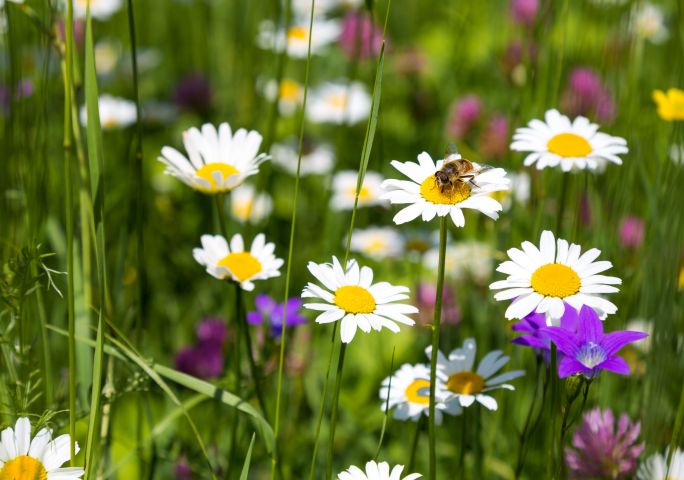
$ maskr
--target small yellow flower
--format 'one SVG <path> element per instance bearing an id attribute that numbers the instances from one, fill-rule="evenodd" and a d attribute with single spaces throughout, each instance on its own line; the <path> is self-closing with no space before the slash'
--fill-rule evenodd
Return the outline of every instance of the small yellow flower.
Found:
<path id="1" fill-rule="evenodd" d="M 669 88 L 666 93 L 660 90 L 655 90 L 652 95 L 653 99 L 656 103 L 658 108 L 658 115 L 663 119 L 667 121 L 684 120 L 684 91 L 676 88 Z"/>

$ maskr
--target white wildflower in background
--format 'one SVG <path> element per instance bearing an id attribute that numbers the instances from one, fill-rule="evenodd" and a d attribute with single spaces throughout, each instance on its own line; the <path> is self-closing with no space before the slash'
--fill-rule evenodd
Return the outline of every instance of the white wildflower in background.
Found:
<path id="1" fill-rule="evenodd" d="M 127 127 L 136 122 L 137 116 L 136 106 L 133 101 L 126 99 L 112 96 L 107 94 L 102 94 L 98 100 L 98 106 L 100 121 L 102 128 L 106 130 L 110 130 Z M 87 107 L 83 105 L 80 111 L 80 120 L 83 126 L 87 126 Z"/>
<path id="2" fill-rule="evenodd" d="M 530 198 L 531 190 L 531 179 L 528 173 L 524 171 L 518 172 L 507 172 L 507 176 L 510 180 L 510 188 L 507 190 L 501 190 L 491 195 L 502 204 L 504 210 L 509 210 L 514 202 L 522 205 L 526 205 Z"/>
<path id="3" fill-rule="evenodd" d="M 365 471 L 355 466 L 351 466 L 345 471 L 338 474 L 338 480 L 414 480 L 423 476 L 417 473 L 412 474 L 402 477 L 404 465 L 397 465 L 390 470 L 390 465 L 386 462 L 377 463 L 374 461 L 369 461 L 365 467 Z"/>
<path id="4" fill-rule="evenodd" d="M 98 41 L 94 48 L 94 52 L 96 69 L 98 75 L 106 76 L 113 72 L 117 66 L 121 55 L 121 45 L 117 40 L 111 39 Z"/>
<path id="5" fill-rule="evenodd" d="M 284 116 L 289 116 L 295 113 L 302 104 L 304 96 L 304 89 L 303 85 L 296 81 L 289 79 L 282 79 L 279 88 L 276 80 L 271 80 L 267 82 L 263 88 L 264 94 L 268 100 L 273 101 L 277 99 L 280 113 Z"/>
<path id="6" fill-rule="evenodd" d="M 399 162 L 395 160 L 391 162 L 392 166 L 408 177 L 411 181 L 390 179 L 383 182 L 382 186 L 386 193 L 381 197 L 389 200 L 393 204 L 409 204 L 396 214 L 393 220 L 397 224 L 402 224 L 422 216 L 422 221 L 430 221 L 436 216 L 443 217 L 449 214 L 456 227 L 462 227 L 466 224 L 462 209 L 474 209 L 494 219 L 498 218 L 498 212 L 502 210 L 501 204 L 490 196 L 491 192 L 508 189 L 509 180 L 505 177 L 506 173 L 502 168 L 483 169 L 473 162 L 476 172 L 470 181 L 456 181 L 452 190 L 443 192 L 436 182 L 435 173 L 441 170 L 445 160 L 433 161 L 429 154 L 423 152 L 418 157 L 418 162 Z M 460 155 L 451 155 L 446 160 L 451 161 L 460 159 Z"/>
<path id="7" fill-rule="evenodd" d="M 218 279 L 229 279 L 239 283 L 242 289 L 249 291 L 254 289 L 254 281 L 280 276 L 280 267 L 284 264 L 283 260 L 275 257 L 274 253 L 275 247 L 274 243 L 266 243 L 264 234 L 256 235 L 249 251 L 245 250 L 244 242 L 241 234 L 236 234 L 231 238 L 230 245 L 222 235 L 202 235 L 201 240 L 202 247 L 193 249 L 193 256 L 199 264 L 206 267 L 206 272 Z"/>
<path id="8" fill-rule="evenodd" d="M 404 240 L 401 234 L 395 229 L 391 227 L 371 227 L 364 229 L 357 229 L 353 231 L 350 246 L 352 251 L 361 253 L 368 257 L 379 261 L 388 258 L 395 258 L 400 256 L 404 250 Z"/>
<path id="9" fill-rule="evenodd" d="M 354 82 L 350 84 L 328 82 L 312 90 L 306 112 L 309 120 L 314 123 L 351 124 L 355 124 L 369 117 L 372 99 L 365 86 L 359 82 Z"/>
<path id="10" fill-rule="evenodd" d="M 493 296 L 497 301 L 514 299 L 505 314 L 507 319 L 521 319 L 533 312 L 547 314 L 547 323 L 557 325 L 565 310 L 564 301 L 579 311 L 584 305 L 594 308 L 601 317 L 617 312 L 617 308 L 614 304 L 598 295 L 620 291 L 612 285 L 622 284 L 618 277 L 599 275 L 603 271 L 610 269 L 613 265 L 608 261 L 595 261 L 602 252 L 594 247 L 581 255 L 581 247 L 561 239 L 556 240 L 552 232 L 544 231 L 541 236 L 539 249 L 529 241 L 522 242 L 522 250 L 513 247 L 507 251 L 510 260 L 500 264 L 496 271 L 509 275 L 507 279 L 492 283 L 489 288 L 502 291 Z"/>
<path id="11" fill-rule="evenodd" d="M 90 6 L 90 13 L 92 18 L 100 20 L 106 20 L 122 8 L 122 0 L 73 0 L 74 18 L 85 18 L 86 16 L 87 7 Z"/>
<path id="12" fill-rule="evenodd" d="M 273 208 L 273 203 L 271 198 L 267 193 L 263 192 L 257 193 L 256 189 L 251 184 L 243 184 L 233 190 L 230 199 L 230 207 L 232 217 L 241 223 L 258 224 L 270 215 Z"/>
<path id="13" fill-rule="evenodd" d="M 466 241 L 447 245 L 445 265 L 445 272 L 446 276 L 458 281 L 469 279 L 473 279 L 477 284 L 484 284 L 490 279 L 493 267 L 493 262 L 495 251 L 491 246 L 483 242 L 471 241 Z M 438 268 L 439 256 L 439 247 L 434 247 L 426 252 L 423 258 L 423 264 L 426 269 L 436 273 Z"/>
<path id="14" fill-rule="evenodd" d="M 309 141 L 305 141 L 303 147 L 300 168 L 300 176 L 315 175 L 323 175 L 329 173 L 333 168 L 335 161 L 334 151 L 328 144 L 316 144 Z M 272 160 L 274 164 L 283 169 L 292 175 L 296 175 L 298 158 L 298 142 L 294 139 L 285 143 L 277 143 L 272 146 L 271 150 Z"/>
<path id="15" fill-rule="evenodd" d="M 332 185 L 333 195 L 331 199 L 331 208 L 334 210 L 350 210 L 354 207 L 357 183 L 358 172 L 350 170 L 346 170 L 335 173 Z M 365 174 L 363 183 L 359 192 L 358 207 L 366 207 L 386 204 L 382 197 L 383 192 L 381 186 L 383 178 L 378 172 L 368 171 Z"/>
<path id="16" fill-rule="evenodd" d="M 263 138 L 258 132 L 239 129 L 233 134 L 230 125 L 224 122 L 217 128 L 210 124 L 203 125 L 201 131 L 195 127 L 183 132 L 183 141 L 188 158 L 172 147 L 164 146 L 158 159 L 167 166 L 165 173 L 176 177 L 189 186 L 204 193 L 213 194 L 229 191 L 239 185 L 248 177 L 256 174 L 261 163 L 269 158 L 265 153 L 258 153 Z"/>
<path id="17" fill-rule="evenodd" d="M 76 467 L 59 467 L 70 460 L 70 437 L 67 433 L 52 440 L 52 432 L 48 429 L 42 429 L 31 439 L 31 424 L 29 418 L 18 418 L 14 428 L 7 428 L 2 431 L 0 445 L 0 480 L 63 480 L 80 479 L 84 474 L 84 469 Z M 78 443 L 75 452 L 79 451 Z"/>
<path id="18" fill-rule="evenodd" d="M 429 413 L 430 365 L 421 364 L 415 365 L 405 364 L 390 377 L 385 378 L 382 383 L 379 395 L 382 402 L 380 406 L 383 411 L 387 408 L 393 409 L 393 418 L 400 420 L 408 420 L 417 421 L 423 413 L 427 417 Z M 442 423 L 444 412 L 454 415 L 459 415 L 462 411 L 461 406 L 454 402 L 447 404 L 441 401 L 447 394 L 446 387 L 440 378 L 436 379 L 436 388 L 435 421 L 438 425 Z"/>
<path id="19" fill-rule="evenodd" d="M 274 50 L 281 53 L 286 47 L 288 56 L 299 58 L 306 58 L 307 56 L 310 32 L 309 27 L 309 19 L 296 19 L 288 29 L 276 28 L 272 21 L 264 21 L 260 24 L 257 42 L 260 48 Z M 341 31 L 340 21 L 318 18 L 314 21 L 311 39 L 311 54 L 318 54 L 326 47 L 337 40 Z"/>
<path id="20" fill-rule="evenodd" d="M 627 143 L 624 138 L 608 135 L 598 131 L 599 125 L 590 122 L 587 118 L 580 116 L 571 121 L 567 116 L 560 114 L 556 109 L 546 111 L 545 121 L 535 119 L 530 121 L 527 127 L 518 128 L 514 135 L 511 150 L 522 152 L 530 152 L 524 160 L 524 166 L 530 166 L 536 164 L 537 169 L 560 166 L 563 171 L 580 170 L 588 169 L 595 170 L 604 167 L 609 161 L 621 166 L 622 160 L 618 155 L 628 153 Z"/>
<path id="21" fill-rule="evenodd" d="M 504 383 L 524 375 L 524 371 L 520 370 L 509 371 L 501 374 L 495 375 L 510 359 L 498 350 L 492 351 L 483 357 L 476 370 L 473 370 L 476 352 L 476 343 L 474 339 L 467 339 L 461 348 L 452 351 L 447 358 L 440 350 L 438 354 L 437 365 L 437 374 L 446 387 L 447 393 L 443 401 L 448 405 L 456 403 L 462 407 L 468 407 L 476 401 L 490 410 L 496 410 L 498 406 L 496 400 L 487 393 L 497 389 L 503 389 L 514 390 L 514 386 Z M 431 359 L 432 347 L 426 347 L 426 356 Z"/>
<path id="22" fill-rule="evenodd" d="M 636 3 L 632 11 L 632 28 L 637 36 L 650 41 L 655 44 L 661 44 L 668 38 L 669 32 L 665 24 L 665 17 L 662 8 L 652 3 Z"/>
<path id="23" fill-rule="evenodd" d="M 324 287 L 309 282 L 303 291 L 302 297 L 321 299 L 323 303 L 304 303 L 305 308 L 321 312 L 316 319 L 316 323 L 329 323 L 341 320 L 340 331 L 342 343 L 351 343 L 358 327 L 366 334 L 372 330 L 380 331 L 384 327 L 398 334 L 400 329 L 397 323 L 412 326 L 416 322 L 406 315 L 417 313 L 417 308 L 411 305 L 396 302 L 407 300 L 409 291 L 407 287 L 392 285 L 386 282 L 373 283 L 373 270 L 367 266 L 360 267 L 355 260 L 350 260 L 345 270 L 335 256 L 332 263 L 319 264 L 309 261 L 308 268 L 311 273 Z"/>
<path id="24" fill-rule="evenodd" d="M 669 465 L 667 464 L 668 450 L 666 450 L 664 455 L 659 453 L 653 454 L 640 465 L 636 476 L 638 480 L 684 480 L 684 452 L 678 448 L 673 453 Z"/>

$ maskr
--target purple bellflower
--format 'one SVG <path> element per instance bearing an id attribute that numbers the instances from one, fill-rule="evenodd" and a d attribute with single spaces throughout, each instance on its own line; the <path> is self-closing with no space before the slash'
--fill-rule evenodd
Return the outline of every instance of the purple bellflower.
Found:
<path id="1" fill-rule="evenodd" d="M 559 363 L 558 374 L 561 379 L 576 374 L 581 374 L 588 378 L 593 378 L 602 370 L 607 370 L 620 374 L 626 375 L 630 373 L 630 367 L 624 359 L 615 354 L 624 346 L 649 336 L 646 332 L 628 331 L 619 331 L 603 334 L 603 324 L 598 315 L 591 307 L 583 306 L 580 311 L 577 331 L 568 330 L 561 327 L 547 327 L 542 331 L 557 347 L 559 352 L 564 355 Z"/>
<path id="2" fill-rule="evenodd" d="M 306 318 L 301 315 L 300 311 L 303 303 L 299 297 L 290 298 L 285 304 L 279 303 L 266 294 L 258 294 L 255 299 L 256 311 L 247 313 L 247 322 L 253 325 L 260 325 L 265 322 L 269 325 L 272 337 L 279 338 L 281 334 L 284 315 L 286 311 L 286 319 L 287 327 L 291 327 L 306 323 Z"/>
<path id="3" fill-rule="evenodd" d="M 537 313 L 533 311 L 511 327 L 513 331 L 524 333 L 525 334 L 512 340 L 512 343 L 533 348 L 537 354 L 541 356 L 547 364 L 550 363 L 550 349 L 551 341 L 546 332 L 546 313 Z M 571 332 L 575 332 L 577 328 L 578 318 L 578 313 L 573 307 L 564 302 L 565 309 L 564 313 L 560 320 L 560 327 L 565 330 Z M 559 351 L 559 361 L 561 355 Z"/>

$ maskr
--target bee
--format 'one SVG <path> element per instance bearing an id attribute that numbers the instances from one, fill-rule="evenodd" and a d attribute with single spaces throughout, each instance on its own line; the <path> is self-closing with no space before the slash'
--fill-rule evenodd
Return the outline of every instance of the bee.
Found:
<path id="1" fill-rule="evenodd" d="M 486 168 L 477 166 L 472 162 L 464 158 L 452 158 L 457 156 L 452 154 L 446 157 L 442 166 L 434 175 L 436 185 L 442 194 L 449 194 L 458 186 L 458 182 L 463 183 L 469 183 L 476 186 L 473 181 L 476 175 Z"/>

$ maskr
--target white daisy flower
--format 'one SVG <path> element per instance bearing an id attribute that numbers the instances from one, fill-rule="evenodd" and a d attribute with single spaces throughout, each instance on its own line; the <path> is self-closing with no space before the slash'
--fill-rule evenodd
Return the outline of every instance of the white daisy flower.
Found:
<path id="1" fill-rule="evenodd" d="M 679 145 L 673 144 L 669 150 L 669 154 L 670 160 L 674 163 L 679 166 L 684 166 L 684 145 Z"/>
<path id="2" fill-rule="evenodd" d="M 310 33 L 309 27 L 310 23 L 308 18 L 295 20 L 286 32 L 283 28 L 276 28 L 272 21 L 263 21 L 260 25 L 257 43 L 261 49 L 272 49 L 280 53 L 286 47 L 288 56 L 299 58 L 306 58 L 307 56 Z M 311 37 L 311 55 L 320 53 L 324 48 L 337 40 L 341 31 L 341 26 L 338 20 L 329 20 L 318 18 L 313 22 L 313 33 Z"/>
<path id="3" fill-rule="evenodd" d="M 334 175 L 332 185 L 333 195 L 331 199 L 331 208 L 334 210 L 350 210 L 354 207 L 358 174 L 358 172 L 350 170 L 347 170 L 338 172 Z M 378 172 L 368 171 L 365 174 L 363 183 L 359 192 L 358 207 L 366 207 L 386 204 L 382 197 L 382 184 L 383 178 Z"/>
<path id="4" fill-rule="evenodd" d="M 273 207 L 273 203 L 271 198 L 267 193 L 263 192 L 257 193 L 255 188 L 249 184 L 243 184 L 233 190 L 230 200 L 231 216 L 241 223 L 257 224 L 270 215 Z"/>
<path id="5" fill-rule="evenodd" d="M 355 124 L 369 117 L 372 99 L 365 86 L 359 82 L 353 82 L 349 84 L 327 82 L 312 91 L 306 111 L 309 121 L 316 123 Z"/>
<path id="6" fill-rule="evenodd" d="M 304 142 L 300 167 L 300 176 L 313 175 L 321 175 L 329 173 L 333 167 L 335 158 L 333 149 L 328 144 L 313 144 L 309 142 Z M 274 144 L 271 149 L 272 161 L 292 175 L 296 175 L 298 158 L 298 144 L 296 140 L 290 142 Z"/>
<path id="7" fill-rule="evenodd" d="M 61 468 L 59 467 L 70 459 L 70 436 L 66 434 L 53 439 L 51 430 L 43 428 L 31 440 L 31 424 L 28 418 L 19 418 L 16 423 L 14 429 L 8 428 L 2 431 L 0 445 L 0 479 L 15 480 L 31 479 L 50 480 L 61 480 L 80 479 L 84 474 L 84 469 L 75 467 Z M 76 443 L 76 453 L 80 449 Z"/>
<path id="8" fill-rule="evenodd" d="M 238 129 L 233 135 L 230 125 L 224 122 L 220 124 L 218 130 L 212 124 L 204 124 L 201 131 L 193 127 L 183 133 L 183 141 L 188 158 L 172 147 L 166 146 L 162 148 L 159 160 L 166 165 L 165 173 L 176 177 L 189 186 L 204 193 L 213 194 L 227 192 L 239 185 L 248 177 L 256 174 L 261 163 L 269 158 L 265 153 L 258 154 L 263 137 L 257 132 Z"/>
<path id="9" fill-rule="evenodd" d="M 394 286 L 386 282 L 373 283 L 373 270 L 367 266 L 360 267 L 355 260 L 348 261 L 348 267 L 344 270 L 337 258 L 333 256 L 333 263 L 317 264 L 309 261 L 308 269 L 324 288 L 310 282 L 303 290 L 302 297 L 322 299 L 325 303 L 313 303 L 303 304 L 306 308 L 322 312 L 316 319 L 316 323 L 329 323 L 341 320 L 340 334 L 343 343 L 351 343 L 358 328 L 367 333 L 372 329 L 379 331 L 384 327 L 398 334 L 400 329 L 396 322 L 411 326 L 416 322 L 406 315 L 418 312 L 417 308 L 411 305 L 394 302 L 408 299 L 409 288 L 401 286 Z"/>
<path id="10" fill-rule="evenodd" d="M 642 463 L 637 471 L 637 480 L 684 480 L 684 452 L 678 448 L 673 453 L 669 466 L 667 465 L 668 450 L 665 451 L 665 455 L 658 453 L 651 455 L 647 460 Z"/>
<path id="11" fill-rule="evenodd" d="M 136 122 L 137 116 L 136 106 L 133 101 L 126 99 L 112 96 L 107 94 L 102 94 L 98 100 L 98 106 L 100 121 L 102 128 L 106 130 L 110 130 L 120 128 L 124 128 L 131 125 Z M 80 111 L 80 120 L 83 127 L 87 126 L 87 110 L 84 104 Z"/>
<path id="12" fill-rule="evenodd" d="M 507 172 L 507 176 L 510 180 L 510 189 L 496 192 L 491 196 L 501 203 L 505 211 L 510 209 L 514 201 L 523 205 L 529 201 L 531 190 L 531 179 L 528 173 L 524 171 L 518 172 Z"/>
<path id="13" fill-rule="evenodd" d="M 264 94 L 268 100 L 273 101 L 277 99 L 280 113 L 284 116 L 289 116 L 295 113 L 302 104 L 304 96 L 304 87 L 299 83 L 293 80 L 287 79 L 283 79 L 278 87 L 276 80 L 269 80 L 264 87 Z"/>
<path id="14" fill-rule="evenodd" d="M 404 250 L 404 239 L 401 234 L 391 227 L 370 227 L 365 229 L 356 229 L 352 234 L 350 247 L 352 251 L 361 253 L 375 260 L 382 260 L 386 258 L 395 258 L 402 254 Z"/>
<path id="15" fill-rule="evenodd" d="M 469 278 L 473 279 L 478 284 L 484 284 L 490 279 L 493 266 L 493 260 L 495 252 L 493 248 L 487 244 L 475 241 L 465 241 L 448 245 L 446 249 L 445 271 L 447 276 L 457 281 L 465 280 Z M 437 272 L 439 263 L 439 247 L 434 247 L 426 252 L 423 258 L 423 266 L 432 272 Z"/>
<path id="16" fill-rule="evenodd" d="M 374 461 L 369 461 L 365 467 L 365 472 L 356 466 L 351 466 L 345 471 L 338 474 L 338 480 L 414 480 L 423 476 L 421 474 L 415 473 L 402 477 L 404 465 L 396 465 L 390 471 L 390 465 L 386 462 L 377 463 Z"/>
<path id="17" fill-rule="evenodd" d="M 90 11 L 91 17 L 100 20 L 106 20 L 122 8 L 122 0 L 75 0 L 73 4 L 75 18 L 85 18 L 88 5 L 90 5 Z"/>
<path id="18" fill-rule="evenodd" d="M 498 389 L 514 390 L 513 386 L 506 383 L 525 374 L 524 370 L 516 370 L 494 375 L 509 362 L 509 357 L 498 350 L 489 352 L 480 362 L 477 369 L 473 371 L 476 349 L 476 341 L 471 338 L 465 341 L 462 348 L 456 349 L 449 354 L 448 358 L 438 351 L 437 375 L 446 386 L 447 394 L 443 400 L 448 404 L 457 403 L 462 407 L 468 407 L 476 401 L 490 410 L 496 410 L 498 406 L 496 400 L 486 393 Z M 431 359 L 432 347 L 428 346 L 425 351 L 427 356 Z"/>
<path id="19" fill-rule="evenodd" d="M 118 65 L 121 54 L 121 44 L 115 40 L 101 40 L 94 46 L 94 51 L 96 70 L 98 75 L 106 76 L 113 72 Z"/>
<path id="20" fill-rule="evenodd" d="M 567 116 L 560 114 L 555 108 L 546 112 L 544 121 L 535 119 L 530 121 L 527 127 L 516 129 L 511 146 L 511 150 L 523 152 L 531 152 L 524 160 L 524 166 L 530 166 L 536 163 L 537 169 L 560 166 L 563 171 L 580 170 L 586 169 L 595 170 L 604 166 L 609 162 L 621 165 L 623 160 L 617 155 L 628 153 L 627 141 L 620 137 L 611 136 L 598 131 L 599 125 L 590 122 L 587 118 L 580 116 L 571 121 Z"/>
<path id="21" fill-rule="evenodd" d="M 254 239 L 249 251 L 245 251 L 243 239 L 240 234 L 236 234 L 231 238 L 230 245 L 222 235 L 202 235 L 201 240 L 202 248 L 193 248 L 193 256 L 199 264 L 206 267 L 206 272 L 218 279 L 230 279 L 239 283 L 244 290 L 250 291 L 254 289 L 253 281 L 280 276 L 280 267 L 284 264 L 283 260 L 275 257 L 274 253 L 275 247 L 274 243 L 266 243 L 264 234 L 258 234 Z"/>
<path id="22" fill-rule="evenodd" d="M 655 44 L 661 44 L 668 38 L 669 32 L 665 24 L 665 17 L 662 9 L 654 4 L 648 3 L 634 4 L 632 15 L 632 27 L 636 35 L 649 41 Z"/>
<path id="23" fill-rule="evenodd" d="M 397 224 L 402 224 L 421 216 L 424 221 L 430 221 L 436 216 L 442 217 L 449 215 L 457 227 L 464 227 L 465 221 L 462 209 L 475 209 L 494 219 L 498 218 L 498 212 L 502 210 L 501 204 L 489 195 L 493 192 L 507 189 L 510 181 L 505 177 L 506 173 L 502 168 L 483 169 L 473 162 L 473 165 L 478 173 L 468 182 L 457 181 L 451 192 L 443 192 L 436 182 L 435 173 L 441 169 L 445 159 L 434 162 L 428 153 L 422 152 L 418 157 L 418 162 L 401 162 L 394 160 L 391 163 L 395 168 L 408 177 L 411 181 L 390 179 L 383 182 L 382 186 L 387 192 L 381 197 L 389 200 L 393 204 L 411 204 L 398 212 L 392 220 Z M 447 157 L 448 161 L 460 159 L 460 155 L 454 154 Z"/>
<path id="24" fill-rule="evenodd" d="M 13 3 L 19 4 L 20 3 L 24 3 L 24 0 L 7 0 L 8 2 Z M 5 0 L 0 0 L 0 8 L 3 8 L 5 4 Z"/>
<path id="25" fill-rule="evenodd" d="M 417 421 L 423 413 L 427 417 L 429 412 L 430 369 L 429 365 L 420 364 L 416 365 L 405 364 L 390 377 L 384 378 L 379 394 L 382 401 L 381 407 L 383 411 L 387 408 L 394 409 L 393 418 L 400 420 L 408 420 Z M 438 425 L 442 423 L 443 411 L 452 415 L 459 415 L 462 411 L 461 406 L 454 402 L 447 404 L 439 400 L 447 395 L 446 385 L 437 377 L 436 390 L 435 421 Z"/>
<path id="26" fill-rule="evenodd" d="M 507 309 L 505 315 L 507 319 L 521 319 L 532 312 L 546 313 L 548 324 L 557 324 L 564 311 L 564 301 L 579 311 L 583 305 L 593 307 L 601 317 L 616 312 L 618 307 L 598 294 L 619 292 L 618 288 L 612 286 L 621 284 L 621 280 L 613 276 L 597 275 L 613 266 L 609 261 L 595 261 L 601 253 L 598 249 L 592 248 L 580 256 L 581 247 L 560 238 L 556 241 L 552 232 L 544 231 L 541 236 L 539 249 L 529 241 L 522 242 L 522 250 L 512 247 L 507 253 L 511 260 L 500 264 L 496 271 L 509 275 L 507 279 L 492 283 L 489 288 L 502 291 L 493 296 L 497 301 L 515 299 Z"/>

